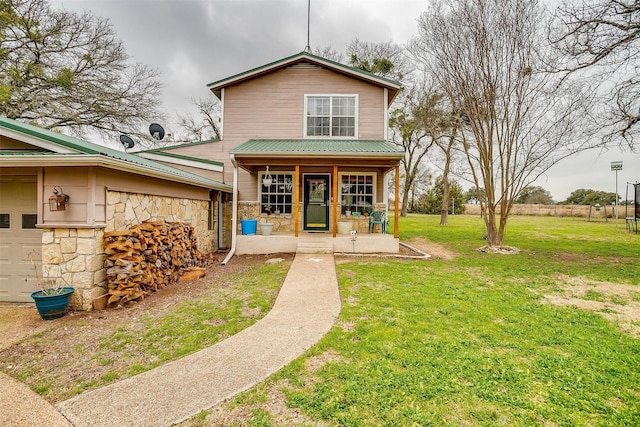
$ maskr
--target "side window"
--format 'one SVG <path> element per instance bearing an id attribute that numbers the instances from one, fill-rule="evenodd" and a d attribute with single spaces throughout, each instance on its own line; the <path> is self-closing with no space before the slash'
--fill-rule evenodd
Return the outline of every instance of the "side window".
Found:
<path id="1" fill-rule="evenodd" d="M 37 218 L 37 214 L 22 214 L 22 229 L 36 229 Z"/>
<path id="2" fill-rule="evenodd" d="M 8 213 L 0 213 L 0 229 L 9 229 L 10 227 L 10 214 Z"/>

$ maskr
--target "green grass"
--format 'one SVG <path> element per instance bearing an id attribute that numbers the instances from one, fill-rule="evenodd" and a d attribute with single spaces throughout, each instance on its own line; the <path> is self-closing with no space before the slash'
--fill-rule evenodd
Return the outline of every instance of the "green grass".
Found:
<path id="1" fill-rule="evenodd" d="M 401 219 L 401 239 L 426 238 L 460 254 L 454 261 L 384 261 L 355 259 L 337 266 L 343 309 L 337 325 L 307 356 L 295 362 L 275 377 L 288 379 L 285 389 L 288 405 L 299 409 L 315 420 L 342 426 L 395 426 L 399 425 L 472 426 L 631 426 L 640 425 L 640 341 L 595 312 L 543 303 L 542 295 L 562 292 L 566 278 L 617 283 L 640 288 L 640 236 L 625 233 L 624 224 L 615 227 L 615 223 L 589 223 L 576 218 L 512 217 L 505 244 L 520 248 L 520 255 L 490 255 L 473 250 L 485 244 L 481 219 L 469 216 L 450 216 L 448 226 L 440 227 L 436 216 L 413 216 Z M 307 359 L 329 351 L 340 355 L 311 376 L 305 369 Z M 607 301 L 608 297 L 594 289 L 587 294 L 585 300 Z"/>
<path id="2" fill-rule="evenodd" d="M 73 329 L 53 348 L 52 343 L 60 340 L 53 328 L 25 339 L 15 348 L 0 352 L 0 369 L 24 382 L 52 402 L 64 400 L 89 389 L 108 384 L 143 372 L 207 347 L 248 327 L 268 313 L 287 274 L 289 262 L 278 264 L 267 264 L 261 263 L 225 277 L 225 284 L 211 283 L 211 291 L 197 298 L 180 303 L 161 316 L 134 317 L 100 335 L 96 335 L 94 331 L 86 331 L 87 322 L 68 323 L 68 328 Z M 73 342 L 84 335 L 86 339 L 81 343 Z M 58 352 L 64 352 L 64 357 L 59 357 Z"/>

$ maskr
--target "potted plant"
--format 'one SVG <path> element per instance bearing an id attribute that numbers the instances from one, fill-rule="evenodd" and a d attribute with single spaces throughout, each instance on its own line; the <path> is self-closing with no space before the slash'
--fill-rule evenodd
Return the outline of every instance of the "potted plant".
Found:
<path id="1" fill-rule="evenodd" d="M 35 261 L 33 260 L 33 251 L 30 255 L 30 259 L 34 268 L 36 279 L 41 289 L 30 294 L 34 301 L 38 311 L 43 320 L 53 320 L 64 316 L 67 312 L 71 296 L 75 289 L 71 287 L 58 286 L 50 282 L 45 280 L 38 273 Z"/>

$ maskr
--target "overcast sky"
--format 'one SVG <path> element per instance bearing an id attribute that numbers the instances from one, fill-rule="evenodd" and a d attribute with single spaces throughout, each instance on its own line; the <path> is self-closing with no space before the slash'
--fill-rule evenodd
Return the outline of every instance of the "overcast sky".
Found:
<path id="1" fill-rule="evenodd" d="M 89 10 L 98 15 L 109 18 L 132 58 L 158 69 L 162 74 L 164 86 L 163 108 L 170 117 L 190 109 L 189 99 L 210 96 L 206 84 L 303 51 L 307 43 L 307 0 L 53 0 L 52 6 L 77 11 Z M 342 53 L 350 41 L 356 38 L 366 42 L 385 42 L 391 40 L 402 45 L 417 33 L 417 19 L 428 4 L 429 0 L 311 0 L 310 46 L 314 49 L 329 46 Z M 618 173 L 618 192 L 624 199 L 626 182 L 640 181 L 640 154 L 623 153 L 617 147 L 605 152 L 590 151 L 562 161 L 535 184 L 549 190 L 556 201 L 564 200 L 574 189 L 587 188 L 611 192 L 615 191 L 615 173 L 610 170 L 610 161 L 623 161 L 623 170 Z M 163 124 L 170 133 L 175 125 L 170 121 Z"/>

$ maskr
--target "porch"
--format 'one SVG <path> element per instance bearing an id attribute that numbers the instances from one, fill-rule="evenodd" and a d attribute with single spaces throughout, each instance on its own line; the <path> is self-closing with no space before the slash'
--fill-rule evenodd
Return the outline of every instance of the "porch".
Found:
<path id="1" fill-rule="evenodd" d="M 338 234 L 333 238 L 332 231 L 320 232 L 299 232 L 298 238 L 293 231 L 290 232 L 275 232 L 270 235 L 237 235 L 236 254 L 304 253 L 399 253 L 399 239 L 390 234 L 372 233 L 356 233 L 355 238 L 349 234 Z"/>

